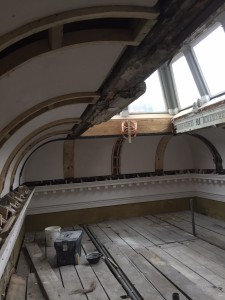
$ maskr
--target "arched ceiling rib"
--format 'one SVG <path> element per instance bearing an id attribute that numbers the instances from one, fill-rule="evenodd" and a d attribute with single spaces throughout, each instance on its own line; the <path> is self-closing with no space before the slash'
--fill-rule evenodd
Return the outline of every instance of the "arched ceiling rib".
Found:
<path id="1" fill-rule="evenodd" d="M 36 105 L 26 111 L 25 111 L 17 117 L 4 128 L 0 133 L 0 148 L 12 134 L 31 120 L 45 112 L 51 110 L 55 108 L 73 104 L 94 104 L 100 96 L 96 93 L 72 93 L 74 94 L 69 94 L 53 98 Z"/>

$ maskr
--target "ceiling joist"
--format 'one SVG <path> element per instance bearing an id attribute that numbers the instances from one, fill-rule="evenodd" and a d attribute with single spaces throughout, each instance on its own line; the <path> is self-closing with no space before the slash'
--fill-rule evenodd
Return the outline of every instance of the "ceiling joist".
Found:
<path id="1" fill-rule="evenodd" d="M 159 13 L 158 8 L 154 7 L 128 6 L 118 6 L 105 6 L 84 8 L 80 9 L 76 9 L 64 12 L 49 16 L 22 26 L 10 32 L 5 34 L 0 37 L 0 51 L 22 39 L 33 34 L 55 27 L 61 26 L 64 24 L 88 20 L 110 18 L 128 18 L 147 19 L 154 20 L 158 17 Z"/>

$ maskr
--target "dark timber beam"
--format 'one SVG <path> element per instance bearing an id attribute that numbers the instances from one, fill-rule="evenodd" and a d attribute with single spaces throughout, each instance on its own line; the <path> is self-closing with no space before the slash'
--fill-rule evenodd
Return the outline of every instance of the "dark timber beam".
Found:
<path id="1" fill-rule="evenodd" d="M 94 105 L 86 109 L 82 116 L 82 122 L 78 125 L 74 125 L 72 137 L 77 137 L 93 125 L 108 120 L 114 115 L 144 93 L 143 81 L 165 62 L 173 57 L 179 50 L 185 40 L 189 37 L 191 33 L 206 22 L 210 15 L 216 12 L 224 4 L 224 0 L 213 1 L 209 0 L 195 1 L 185 0 L 176 0 L 170 1 L 162 0 L 160 3 L 160 15 L 156 24 L 138 47 L 128 47 L 100 89 L 101 96 L 98 102 Z M 115 105 L 119 95 L 120 99 L 120 105 Z M 100 114 L 105 116 L 99 119 Z M 125 93 L 126 97 L 120 97 Z"/>

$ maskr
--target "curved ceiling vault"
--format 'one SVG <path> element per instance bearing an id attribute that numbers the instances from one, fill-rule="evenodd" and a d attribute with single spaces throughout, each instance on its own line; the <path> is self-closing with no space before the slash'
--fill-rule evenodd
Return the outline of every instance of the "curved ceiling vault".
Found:
<path id="1" fill-rule="evenodd" d="M 2 191 L 6 177 L 10 177 L 11 185 L 21 161 L 40 144 L 48 140 L 61 135 L 76 138 L 92 126 L 108 120 L 145 92 L 145 79 L 164 62 L 172 57 L 185 40 L 197 28 L 204 23 L 211 14 L 216 12 L 225 2 L 221 0 L 216 1 L 206 0 L 199 1 L 177 0 L 126 0 L 122 1 L 114 0 L 90 0 L 74 1 L 48 0 L 43 4 L 35 0 L 9 0 L 0 2 L 0 97 L 1 107 L 0 130 L 0 191 Z"/>

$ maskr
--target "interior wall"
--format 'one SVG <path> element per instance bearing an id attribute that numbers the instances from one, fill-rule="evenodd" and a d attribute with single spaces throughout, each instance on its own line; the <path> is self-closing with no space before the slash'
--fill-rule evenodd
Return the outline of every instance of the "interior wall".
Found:
<path id="1" fill-rule="evenodd" d="M 24 177 L 25 181 L 33 181 L 53 179 L 63 178 L 63 141 L 56 141 L 47 144 L 40 148 L 32 155 L 28 161 L 24 170 Z"/>
<path id="2" fill-rule="evenodd" d="M 113 146 L 117 139 L 115 138 L 103 138 L 101 139 L 81 139 L 75 141 L 74 156 L 74 177 L 81 177 L 98 176 L 111 175 L 111 157 Z"/>
<path id="3" fill-rule="evenodd" d="M 193 169 L 194 167 L 194 163 L 192 154 L 190 146 L 186 136 L 173 136 L 171 140 L 169 142 L 166 148 L 166 150 L 164 156 L 164 171 L 175 170 Z"/>
<path id="4" fill-rule="evenodd" d="M 210 128 L 206 128 L 198 131 L 197 133 L 198 133 L 210 141 L 216 148 L 220 154 L 223 161 L 223 168 L 225 168 L 225 128 L 219 127 L 212 127 Z"/>
<path id="5" fill-rule="evenodd" d="M 46 227 L 56 224 L 60 226 L 69 226 L 77 224 L 87 224 L 101 222 L 101 221 L 139 216 L 150 214 L 154 214 L 174 211 L 185 210 L 189 209 L 189 202 L 188 198 L 180 198 L 178 199 L 167 200 L 161 201 L 156 201 L 141 203 L 135 203 L 123 205 L 118 205 L 92 208 L 75 210 L 55 212 L 56 213 L 49 213 L 32 215 L 28 215 L 26 219 L 26 231 L 31 231 L 42 230 Z"/>
<path id="6" fill-rule="evenodd" d="M 112 150 L 117 138 L 93 138 L 91 139 L 79 139 L 75 141 L 74 154 L 74 177 L 83 177 L 111 175 L 111 162 Z M 215 169 L 212 155 L 206 145 L 201 141 L 194 137 L 186 135 L 180 136 L 173 136 L 167 145 L 164 156 L 164 171 L 191 169 Z M 122 147 L 121 154 L 121 160 L 120 173 L 123 174 L 149 172 L 155 172 L 155 162 L 156 150 L 159 142 L 162 137 L 160 134 L 156 136 L 147 136 L 137 137 L 133 139 L 131 145 L 126 139 Z M 24 181 L 37 181 L 64 178 L 63 169 L 63 146 L 64 140 L 47 144 L 36 151 L 31 157 L 26 165 L 25 170 L 23 175 Z M 225 157 L 225 151 L 220 143 L 221 156 Z M 220 140 L 214 138 L 217 142 Z"/>
<path id="7" fill-rule="evenodd" d="M 157 136 L 147 136 L 137 137 L 132 139 L 132 143 L 130 143 L 126 139 L 123 145 L 121 153 L 121 174 L 137 173 L 146 172 L 155 172 L 155 155 L 158 143 L 162 136 Z"/>

